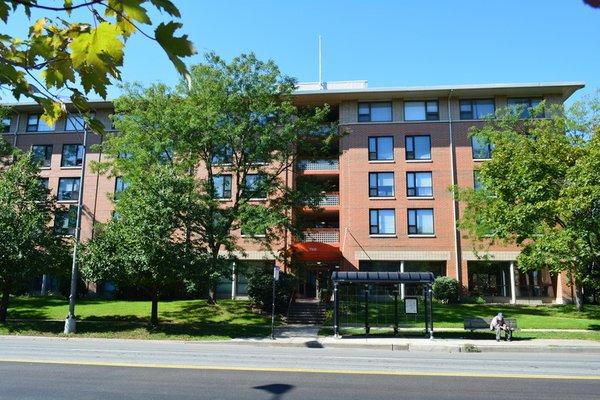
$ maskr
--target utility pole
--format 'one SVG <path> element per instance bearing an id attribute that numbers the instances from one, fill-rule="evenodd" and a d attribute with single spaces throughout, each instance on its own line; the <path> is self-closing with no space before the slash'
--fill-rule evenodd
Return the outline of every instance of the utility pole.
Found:
<path id="1" fill-rule="evenodd" d="M 276 286 L 277 282 L 279 279 L 279 267 L 275 266 L 273 270 L 273 275 L 272 296 L 272 302 L 271 323 L 271 340 L 275 340 L 274 328 L 275 322 L 275 306 L 276 290 Z"/>
<path id="2" fill-rule="evenodd" d="M 81 218 L 83 202 L 83 189 L 86 164 L 87 146 L 87 124 L 84 119 L 83 124 L 83 145 L 82 165 L 80 175 L 80 180 L 78 193 L 77 212 L 76 220 L 75 241 L 73 250 L 72 261 L 71 277 L 68 314 L 65 321 L 64 330 L 64 334 L 71 334 L 76 332 L 75 306 L 77 291 L 78 270 L 77 267 L 77 257 L 78 247 L 80 243 L 81 231 Z M 82 114 L 80 112 L 79 115 L 83 118 Z"/>
<path id="3" fill-rule="evenodd" d="M 325 89 L 324 84 L 322 78 L 322 38 L 320 34 L 318 37 L 318 77 L 319 85 L 320 89 Z"/>

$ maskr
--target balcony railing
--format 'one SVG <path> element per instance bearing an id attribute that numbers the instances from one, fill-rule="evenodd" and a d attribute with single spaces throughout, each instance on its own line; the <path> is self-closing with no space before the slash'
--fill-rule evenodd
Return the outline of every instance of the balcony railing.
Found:
<path id="1" fill-rule="evenodd" d="M 320 160 L 302 160 L 298 162 L 298 169 L 302 171 L 335 171 L 339 169 L 339 161 L 336 159 L 322 159 Z"/>
<path id="2" fill-rule="evenodd" d="M 319 206 L 323 207 L 330 206 L 338 206 L 339 204 L 339 193 L 328 193 L 324 195 L 319 202 Z"/>
<path id="3" fill-rule="evenodd" d="M 304 231 L 304 237 L 303 242 L 309 242 L 332 243 L 339 243 L 339 228 L 315 228 L 313 229 L 309 229 Z"/>

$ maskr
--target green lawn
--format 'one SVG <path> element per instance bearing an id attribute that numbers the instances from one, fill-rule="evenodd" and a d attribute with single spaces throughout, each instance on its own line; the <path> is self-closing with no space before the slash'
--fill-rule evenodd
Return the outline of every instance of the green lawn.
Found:
<path id="1" fill-rule="evenodd" d="M 552 306 L 538 305 L 492 305 L 464 304 L 452 305 L 435 303 L 433 307 L 434 311 L 434 326 L 441 328 L 462 328 L 464 317 L 477 317 L 491 318 L 499 312 L 503 312 L 505 318 L 516 318 L 520 329 L 573 329 L 600 330 L 600 305 L 586 305 L 584 312 L 577 312 L 574 305 L 556 305 Z M 392 303 L 371 303 L 369 307 L 369 319 L 374 327 L 378 321 L 385 321 L 392 325 L 394 312 Z M 364 322 L 364 307 L 341 307 L 340 320 L 342 325 L 349 320 L 356 322 L 361 326 Z M 424 324 L 423 306 L 420 305 L 418 319 L 410 318 L 404 320 L 402 314 L 403 306 L 401 302 L 399 306 L 400 316 L 399 320 L 401 326 L 414 326 L 418 327 Z M 331 325 L 332 312 L 329 310 L 327 323 Z"/>
<path id="2" fill-rule="evenodd" d="M 159 313 L 160 325 L 154 329 L 148 327 L 151 306 L 149 301 L 94 300 L 79 300 L 76 307 L 78 336 L 150 339 L 220 340 L 241 337 L 267 336 L 270 332 L 270 318 L 252 310 L 248 301 L 223 300 L 212 306 L 203 300 L 169 301 L 159 302 Z M 63 321 L 67 312 L 67 301 L 63 299 L 18 297 L 11 299 L 9 307 L 9 324 L 0 327 L 0 334 L 45 335 L 62 335 Z"/>

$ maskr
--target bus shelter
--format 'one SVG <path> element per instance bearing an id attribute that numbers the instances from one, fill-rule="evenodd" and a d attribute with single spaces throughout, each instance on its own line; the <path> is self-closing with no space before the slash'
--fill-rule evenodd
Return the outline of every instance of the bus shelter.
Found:
<path id="1" fill-rule="evenodd" d="M 400 322 L 408 317 L 413 318 L 416 324 L 418 317 L 424 321 L 426 337 L 433 338 L 433 310 L 432 305 L 434 274 L 430 272 L 397 272 L 355 271 L 334 271 L 332 275 L 334 304 L 333 325 L 335 337 L 339 337 L 341 325 L 352 326 L 364 326 L 367 336 L 373 326 L 391 326 L 397 335 Z M 414 294 L 399 300 L 401 283 L 412 289 L 409 293 Z M 400 303 L 405 307 L 400 310 Z"/>

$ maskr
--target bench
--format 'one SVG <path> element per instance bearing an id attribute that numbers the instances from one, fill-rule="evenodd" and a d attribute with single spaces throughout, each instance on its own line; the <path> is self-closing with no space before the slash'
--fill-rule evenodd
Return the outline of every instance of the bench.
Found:
<path id="1" fill-rule="evenodd" d="M 489 330 L 490 328 L 491 318 L 487 319 L 480 317 L 469 317 L 464 319 L 464 329 L 472 332 L 476 330 Z M 510 327 L 512 331 L 516 331 L 518 329 L 517 324 L 517 319 L 505 318 L 504 320 L 506 324 Z"/>

